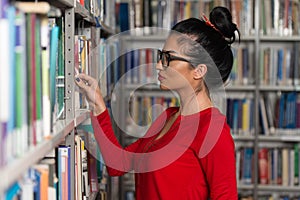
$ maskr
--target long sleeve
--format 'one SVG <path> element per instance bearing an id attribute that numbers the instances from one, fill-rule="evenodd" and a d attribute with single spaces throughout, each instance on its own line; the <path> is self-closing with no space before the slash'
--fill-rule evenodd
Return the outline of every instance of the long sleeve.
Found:
<path id="1" fill-rule="evenodd" d="M 108 110 L 106 110 L 95 118 L 91 113 L 92 123 L 94 130 L 95 137 L 100 149 L 106 165 L 108 172 L 110 176 L 120 176 L 127 172 L 131 171 L 133 168 L 133 163 L 134 153 L 139 145 L 140 141 L 139 139 L 135 142 L 125 148 L 122 147 L 116 137 L 111 123 L 111 119 L 109 115 Z"/>

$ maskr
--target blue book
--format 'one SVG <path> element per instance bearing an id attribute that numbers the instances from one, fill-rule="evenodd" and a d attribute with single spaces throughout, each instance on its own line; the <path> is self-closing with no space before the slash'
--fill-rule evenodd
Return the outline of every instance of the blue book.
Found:
<path id="1" fill-rule="evenodd" d="M 277 83 L 280 84 L 282 82 L 283 78 L 283 59 L 284 61 L 283 57 L 284 51 L 283 49 L 279 49 L 278 52 L 278 61 L 277 76 Z"/>
<path id="2" fill-rule="evenodd" d="M 14 135 L 15 131 L 14 130 L 16 127 L 16 116 L 15 118 L 16 110 L 16 106 L 15 108 L 17 98 L 16 85 L 16 76 L 15 53 L 15 49 L 16 37 L 15 39 L 16 32 L 15 19 L 16 15 L 16 11 L 14 7 L 13 6 L 9 6 L 6 10 L 6 14 L 9 24 L 9 50 L 8 48 L 9 56 L 9 86 L 8 84 L 9 90 L 9 104 L 6 106 L 9 106 L 9 117 L 7 127 L 7 134 L 11 134 L 8 138 L 9 142 L 9 144 L 13 144 L 12 140 L 15 140 L 16 136 Z M 16 153 L 16 148 L 12 148 L 7 152 L 8 158 L 9 159 L 11 159 Z"/>
<path id="3" fill-rule="evenodd" d="M 296 92 L 291 92 L 287 94 L 286 103 L 285 120 L 286 123 L 285 126 L 287 128 L 293 129 L 296 128 L 296 104 L 297 96 Z"/>
<path id="4" fill-rule="evenodd" d="M 232 130 L 233 124 L 233 116 L 232 118 L 233 114 L 233 100 L 230 98 L 228 98 L 227 101 L 227 107 L 226 116 L 228 125 L 231 127 Z"/>
<path id="5" fill-rule="evenodd" d="M 278 128 L 284 128 L 285 116 L 285 111 L 286 97 L 285 99 L 286 95 L 287 94 L 281 94 L 280 98 L 279 99 L 279 110 L 278 114 L 279 112 L 278 124 Z"/>
<path id="6" fill-rule="evenodd" d="M 234 132 L 234 133 L 238 133 L 238 122 L 239 114 L 238 116 L 239 112 L 239 104 L 238 99 L 234 99 L 233 102 L 233 115 L 232 128 Z"/>
<path id="7" fill-rule="evenodd" d="M 50 41 L 50 95 L 51 109 L 51 113 L 55 112 L 54 111 L 55 102 L 56 94 L 56 63 L 57 59 L 58 43 L 59 32 L 59 28 L 58 26 L 54 26 L 51 30 Z"/>
<path id="8" fill-rule="evenodd" d="M 8 0 L 1 0 L 0 3 L 0 19 L 3 18 L 5 18 L 6 14 L 5 12 L 6 8 L 8 5 Z"/>
<path id="9" fill-rule="evenodd" d="M 5 196 L 5 200 L 11 200 L 16 199 L 15 197 L 17 196 L 20 191 L 20 185 L 17 183 L 13 184 L 6 192 Z"/>
<path id="10" fill-rule="evenodd" d="M 251 184 L 252 180 L 252 165 L 253 149 L 251 148 L 245 148 L 244 151 L 243 165 L 242 172 L 243 172 L 242 175 L 243 183 L 246 184 Z"/>
<path id="11" fill-rule="evenodd" d="M 121 2 L 120 4 L 119 11 L 119 16 L 120 30 L 121 32 L 129 30 L 129 5 L 126 1 L 126 4 L 125 2 Z"/>
<path id="12" fill-rule="evenodd" d="M 41 178 L 41 174 L 38 170 L 34 169 L 34 176 L 35 176 L 34 180 L 35 184 L 34 185 L 34 198 L 35 200 L 39 200 L 41 199 L 40 192 Z"/>

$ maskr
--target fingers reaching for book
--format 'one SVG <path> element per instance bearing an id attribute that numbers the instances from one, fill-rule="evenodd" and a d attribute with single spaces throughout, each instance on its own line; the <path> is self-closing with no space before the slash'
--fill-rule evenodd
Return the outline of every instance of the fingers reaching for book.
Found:
<path id="1" fill-rule="evenodd" d="M 85 74 L 78 74 L 75 78 L 76 81 L 75 81 L 78 86 L 79 86 L 81 93 L 84 93 L 91 109 L 92 109 L 94 115 L 98 115 L 102 113 L 106 108 L 100 89 L 96 80 L 90 76 L 89 76 Z"/>

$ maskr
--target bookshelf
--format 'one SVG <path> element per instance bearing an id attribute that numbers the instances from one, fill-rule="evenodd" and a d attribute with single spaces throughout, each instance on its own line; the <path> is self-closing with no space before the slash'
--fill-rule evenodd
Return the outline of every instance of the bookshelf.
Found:
<path id="1" fill-rule="evenodd" d="M 78 24 L 82 23 L 89 36 L 90 41 L 85 41 L 96 54 L 99 47 L 100 31 L 114 33 L 114 25 L 106 24 L 108 16 L 103 15 L 105 7 L 94 0 L 85 2 L 93 3 L 94 8 L 84 4 L 85 1 L 68 0 L 59 0 L 55 1 L 38 2 L 22 1 L 18 2 L 12 1 L 1 1 L 1 23 L 16 19 L 16 26 L 24 26 L 24 31 L 28 29 L 27 16 L 31 15 L 38 21 L 32 21 L 40 28 L 41 19 L 47 19 L 47 29 L 36 29 L 35 34 L 36 52 L 31 54 L 44 61 L 41 65 L 50 65 L 47 69 L 41 68 L 44 74 L 40 78 L 49 82 L 38 82 L 31 87 L 42 88 L 44 93 L 53 88 L 56 95 L 55 104 L 61 103 L 62 110 L 47 111 L 43 106 L 43 121 L 49 122 L 49 129 L 41 129 L 42 135 L 37 138 L 34 144 L 27 144 L 27 141 L 22 141 L 27 145 L 21 150 L 15 150 L 7 156 L 3 156 L 8 150 L 19 148 L 20 140 L 16 137 L 14 141 L 5 139 L 19 133 L 17 129 L 9 136 L 5 131 L 6 125 L 12 122 L 1 116 L 1 153 L 0 176 L 1 180 L 0 187 L 0 199 L 10 199 L 14 197 L 30 198 L 37 195 L 43 195 L 52 199 L 56 197 L 62 199 L 77 199 L 80 192 L 88 199 L 109 199 L 109 182 L 103 180 L 96 172 L 97 188 L 90 185 L 90 180 L 87 175 L 91 169 L 90 165 L 85 173 L 86 181 L 79 190 L 78 186 L 77 169 L 79 162 L 75 148 L 79 145 L 74 141 L 80 130 L 82 134 L 81 126 L 89 123 L 90 112 L 87 107 L 82 107 L 76 93 L 74 78 L 75 74 L 74 65 L 78 62 L 76 54 L 75 37 L 82 30 L 78 30 Z M 63 146 L 68 147 L 67 174 L 67 179 L 60 179 L 61 167 L 59 163 L 62 159 L 59 150 Z M 90 60 L 85 60 L 91 65 L 89 73 L 97 79 L 100 72 L 99 66 L 99 60 L 94 58 Z M 17 41 L 21 40 L 17 50 L 29 48 L 30 42 L 26 43 L 16 35 Z M 38 180 L 44 180 L 47 173 L 53 182 L 43 186 Z M 14 37 L 13 29 L 2 29 L 2 36 L 9 37 L 9 33 Z M 52 37 L 56 26 L 60 26 L 61 35 L 57 34 L 59 38 Z M 22 132 L 31 142 L 32 128 Z M 30 64 L 23 62 L 22 66 L 26 69 L 36 64 Z M 24 115 L 31 116 L 35 112 L 29 109 Z M 67 180 L 68 184 L 63 190 L 60 185 Z M 24 86 L 32 82 L 26 77 Z M 6 107 L 5 102 L 1 100 L 1 108 Z M 57 41 L 57 46 L 51 46 L 53 41 Z M 51 9 L 45 12 L 41 12 L 42 8 Z M 40 52 L 39 48 L 44 51 L 50 55 L 45 56 L 44 52 Z M 3 86 L 8 87 L 7 82 L 1 82 Z M 47 163 L 47 159 L 55 161 L 51 164 Z M 53 65 L 54 77 L 50 76 Z M 49 188 L 49 192 L 44 193 L 44 188 Z M 0 92 L 2 97 L 4 91 L 2 86 Z M 29 94 L 25 93 L 25 99 L 29 98 Z M 13 115 L 15 111 L 9 111 L 9 115 Z M 56 174 L 50 174 L 50 170 L 54 170 Z M 10 97 L 10 101 L 14 103 L 15 99 Z M 12 28 L 15 21 L 10 21 Z M 38 188 L 33 189 L 33 182 Z M 6 10 L 10 15 L 5 16 Z M 42 100 L 36 100 L 37 104 Z M 109 5 L 114 2 L 110 0 Z M 31 35 L 26 32 L 27 37 Z M 54 81 L 57 86 L 52 85 Z M 38 106 L 34 103 L 32 107 Z M 90 158 L 86 158 L 88 163 Z M 104 1 L 98 2 L 104 4 Z M 80 107 L 76 107 L 79 103 Z"/>
<path id="2" fill-rule="evenodd" d="M 50 139 L 46 140 L 39 144 L 33 149 L 28 152 L 21 158 L 14 161 L 3 168 L 1 170 L 0 174 L 1 180 L 6 180 L 1 182 L 0 189 L 1 194 L 20 178 L 27 169 L 31 166 L 36 163 L 61 143 L 76 126 L 76 125 L 80 124 L 89 118 L 89 112 L 86 112 L 79 115 L 71 120 L 62 120 L 54 127 L 54 131 L 55 135 Z M 22 169 L 19 167 L 22 166 Z"/>
<path id="3" fill-rule="evenodd" d="M 293 148 L 299 144 L 299 136 L 300 130 L 298 126 L 289 130 L 283 128 L 275 127 L 275 132 L 272 134 L 264 134 L 263 129 L 263 123 L 261 117 L 261 104 L 260 97 L 273 94 L 272 98 L 285 94 L 294 93 L 299 99 L 299 73 L 295 72 L 295 76 L 291 78 L 292 83 L 277 84 L 275 79 L 272 84 L 263 82 L 262 75 L 262 69 L 263 49 L 268 48 L 280 49 L 278 47 L 284 47 L 296 53 L 293 61 L 296 69 L 299 65 L 297 54 L 299 57 L 299 31 L 288 27 L 289 31 L 284 30 L 279 24 L 278 30 L 268 31 L 269 26 L 276 23 L 269 20 L 274 18 L 270 14 L 271 7 L 265 8 L 270 4 L 274 5 L 279 12 L 285 12 L 286 16 L 290 16 L 289 21 L 292 17 L 299 15 L 299 3 L 295 1 L 283 1 L 271 0 L 261 1 L 257 0 L 243 1 L 213 1 L 189 0 L 181 1 L 164 1 L 169 8 L 171 15 L 170 20 L 165 27 L 166 29 L 172 26 L 178 20 L 191 16 L 200 17 L 196 10 L 200 7 L 204 13 L 208 16 L 208 12 L 213 5 L 220 5 L 232 8 L 240 5 L 240 16 L 234 11 L 232 12 L 234 20 L 236 20 L 242 36 L 240 45 L 233 45 L 233 49 L 246 48 L 249 54 L 249 69 L 253 70 L 252 75 L 253 80 L 244 83 L 236 81 L 233 78 L 225 88 L 227 98 L 244 100 L 240 96 L 250 97 L 252 100 L 252 107 L 248 112 L 252 112 L 252 131 L 234 134 L 233 135 L 236 144 L 237 154 L 241 155 L 240 149 L 247 148 L 252 148 L 252 162 L 248 163 L 252 166 L 250 179 L 245 182 L 242 180 L 238 181 L 238 188 L 241 199 L 268 199 L 272 197 L 275 199 L 299 197 L 299 185 L 295 185 L 267 184 L 260 184 L 259 152 L 264 146 L 271 149 L 278 148 Z M 134 27 L 135 22 L 134 19 L 129 19 L 129 28 L 138 28 L 139 30 L 131 30 L 128 34 L 124 36 L 120 42 L 120 48 L 122 53 L 129 52 L 133 49 L 146 48 L 156 49 L 161 48 L 165 40 L 165 34 L 158 31 L 156 35 L 154 28 L 152 33 L 148 28 Z M 128 99 L 130 95 L 145 97 L 169 96 L 158 91 L 156 87 L 141 87 L 139 83 L 128 83 L 124 82 L 120 90 L 120 97 Z M 133 184 L 132 177 L 128 176 L 123 181 L 124 185 L 121 189 L 121 193 L 122 199 L 131 199 L 126 197 L 126 187 L 130 194 L 133 190 Z M 126 113 L 124 110 L 128 105 L 120 100 L 121 118 L 126 119 Z M 159 1 L 151 0 L 152 9 L 159 5 Z M 123 143 L 131 142 L 135 139 L 123 137 Z M 298 26 L 299 21 L 293 21 L 294 27 Z M 129 7 L 134 11 L 135 7 L 129 3 Z M 265 123 L 270 130 L 269 120 Z M 293 6 L 293 11 L 288 12 L 286 11 Z M 153 25 L 160 23 L 157 21 L 153 20 Z M 275 112 L 276 108 L 272 107 L 272 112 Z M 299 121 L 299 117 L 293 119 Z M 193 8 L 191 12 L 187 10 Z M 268 106 L 268 102 L 264 102 Z"/>

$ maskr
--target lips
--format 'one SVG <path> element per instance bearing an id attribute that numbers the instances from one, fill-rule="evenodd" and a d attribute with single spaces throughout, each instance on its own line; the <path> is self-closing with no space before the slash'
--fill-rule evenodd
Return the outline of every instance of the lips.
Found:
<path id="1" fill-rule="evenodd" d="M 159 75 L 158 76 L 158 80 L 161 81 L 165 79 L 163 76 Z"/>

